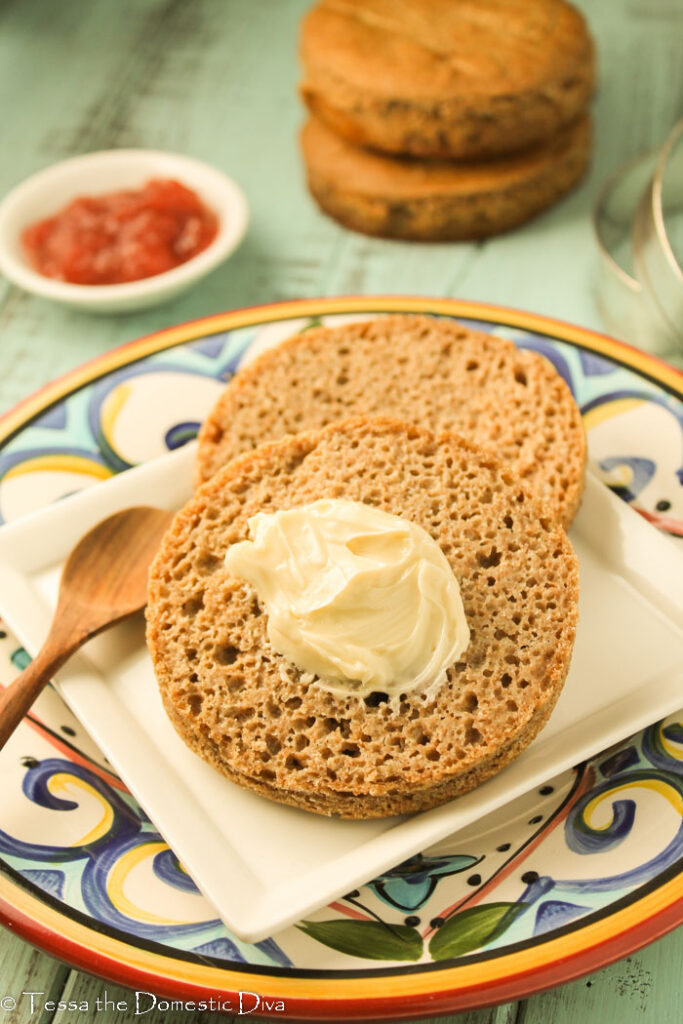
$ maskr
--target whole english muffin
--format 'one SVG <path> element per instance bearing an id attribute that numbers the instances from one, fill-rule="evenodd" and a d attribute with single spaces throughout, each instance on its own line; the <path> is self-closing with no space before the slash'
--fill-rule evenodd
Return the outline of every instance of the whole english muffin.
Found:
<path id="1" fill-rule="evenodd" d="M 178 733 L 194 751 L 235 782 L 272 799 L 317 812 L 355 818 L 385 816 L 428 808 L 469 790 L 505 766 L 529 744 L 548 719 L 568 672 L 577 621 L 578 566 L 567 536 L 548 508 L 496 460 L 454 434 L 436 435 L 395 420 L 361 418 L 264 445 L 234 461 L 212 478 L 176 516 L 151 569 L 147 614 L 149 647 L 165 708 Z M 469 646 L 436 692 L 403 694 L 397 707 L 374 693 L 364 700 L 325 691 L 269 646 L 266 617 L 251 586 L 230 575 L 223 562 L 230 545 L 247 538 L 247 520 L 257 512 L 280 511 L 336 496 L 364 503 L 416 522 L 438 543 L 458 579 L 470 633 Z"/>
<path id="2" fill-rule="evenodd" d="M 366 234 L 420 241 L 481 239 L 516 227 L 556 201 L 578 182 L 588 165 L 591 146 L 590 122 L 583 116 L 535 149 L 490 161 L 462 164 L 451 162 L 426 162 L 389 156 L 361 149 L 334 132 L 318 118 L 310 118 L 302 130 L 301 141 L 309 188 L 322 210 L 347 227 Z"/>
<path id="3" fill-rule="evenodd" d="M 304 73 L 301 94 L 310 111 L 354 144 L 387 152 L 427 158 L 479 159 L 521 150 L 549 138 L 585 111 L 595 86 L 595 62 L 593 45 L 581 13 L 563 0 L 320 0 L 303 19 L 300 50 Z"/>
<path id="4" fill-rule="evenodd" d="M 355 324 L 307 330 L 263 354 L 237 374 L 225 390 L 200 430 L 196 476 L 198 484 L 210 478 L 222 465 L 267 440 L 318 428 L 355 415 L 393 415 L 437 431 L 453 431 L 489 448 L 545 499 L 568 526 L 579 507 L 585 476 L 586 442 L 580 414 L 569 389 L 549 361 L 534 352 L 519 350 L 509 341 L 469 329 L 454 320 L 423 316 L 395 315 Z"/>

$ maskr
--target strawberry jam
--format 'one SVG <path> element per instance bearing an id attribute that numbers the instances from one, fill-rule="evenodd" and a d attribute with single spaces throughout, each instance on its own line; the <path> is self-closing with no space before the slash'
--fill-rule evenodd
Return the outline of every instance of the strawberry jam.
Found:
<path id="1" fill-rule="evenodd" d="M 205 249 L 216 237 L 218 226 L 217 216 L 203 204 L 196 193 L 179 182 L 171 179 L 150 181 L 141 189 L 120 191 L 102 195 L 77 197 L 56 214 L 33 224 L 23 231 L 22 240 L 36 270 L 47 277 L 69 282 L 88 285 L 115 284 L 140 280 L 165 272 L 187 261 Z"/>

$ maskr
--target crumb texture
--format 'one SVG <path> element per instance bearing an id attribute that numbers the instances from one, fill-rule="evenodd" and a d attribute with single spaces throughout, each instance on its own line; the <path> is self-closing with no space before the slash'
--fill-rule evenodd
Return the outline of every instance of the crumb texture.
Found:
<path id="1" fill-rule="evenodd" d="M 584 484 L 586 445 L 580 414 L 569 388 L 550 363 L 536 352 L 519 350 L 510 341 L 477 332 L 451 320 L 422 316 L 398 315 L 340 327 L 311 329 L 268 351 L 235 376 L 208 417 L 200 432 L 197 474 L 200 483 L 210 478 L 221 466 L 265 441 L 322 427 L 356 415 L 391 416 L 411 421 L 436 432 L 449 431 L 461 434 L 492 453 L 530 485 L 569 526 L 578 508 Z"/>
<path id="2" fill-rule="evenodd" d="M 217 473 L 176 517 L 151 570 L 147 638 L 164 704 L 177 731 L 195 751 L 233 780 L 271 798 L 319 812 L 357 818 L 395 814 L 433 806 L 475 786 L 515 757 L 541 729 L 558 697 L 568 670 L 576 626 L 578 583 L 576 559 L 562 526 L 525 484 L 494 459 L 454 434 L 435 435 L 395 420 L 362 418 L 268 444 L 237 459 Z M 257 512 L 291 508 L 325 497 L 364 502 L 420 524 L 439 544 L 459 581 L 471 636 L 469 647 L 435 695 L 406 694 L 395 709 L 379 693 L 363 699 L 327 693 L 268 646 L 266 617 L 251 586 L 230 576 L 223 563 L 228 546 L 247 537 L 247 519 Z"/>

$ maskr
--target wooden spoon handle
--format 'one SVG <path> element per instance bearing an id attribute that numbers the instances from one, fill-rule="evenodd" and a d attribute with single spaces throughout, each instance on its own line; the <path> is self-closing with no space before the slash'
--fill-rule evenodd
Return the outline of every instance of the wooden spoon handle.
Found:
<path id="1" fill-rule="evenodd" d="M 7 740 L 14 731 L 54 673 L 61 667 L 82 641 L 82 639 L 69 646 L 53 646 L 48 640 L 34 660 L 26 668 L 0 695 L 0 751 L 4 746 Z"/>

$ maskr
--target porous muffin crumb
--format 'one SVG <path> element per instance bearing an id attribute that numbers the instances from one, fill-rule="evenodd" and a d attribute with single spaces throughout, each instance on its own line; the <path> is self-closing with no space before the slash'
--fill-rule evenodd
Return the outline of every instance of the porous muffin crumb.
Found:
<path id="1" fill-rule="evenodd" d="M 571 545 L 552 511 L 507 467 L 455 434 L 435 434 L 393 419 L 360 418 L 267 444 L 231 462 L 206 483 L 176 517 L 151 568 L 147 638 L 164 704 L 174 726 L 190 747 L 230 779 L 275 800 L 321 813 L 361 818 L 401 814 L 434 806 L 475 787 L 518 755 L 543 727 L 558 697 L 568 670 L 577 621 L 578 571 Z M 247 520 L 257 512 L 288 509 L 326 497 L 363 502 L 418 523 L 437 541 L 459 581 L 471 637 L 468 648 L 436 694 L 404 694 L 395 708 L 379 693 L 363 699 L 328 693 L 268 646 L 265 615 L 251 586 L 231 576 L 223 563 L 229 546 L 247 537 Z"/>
<path id="2" fill-rule="evenodd" d="M 578 509 L 584 483 L 587 447 L 580 414 L 569 388 L 548 360 L 533 351 L 520 350 L 509 341 L 473 330 L 449 318 L 407 315 L 393 315 L 366 322 L 309 330 L 266 352 L 236 375 L 217 402 L 200 431 L 196 478 L 198 485 L 210 478 L 223 464 L 266 441 L 325 426 L 355 415 L 395 416 L 438 432 L 453 431 L 488 449 L 528 483 L 568 526 Z"/>

